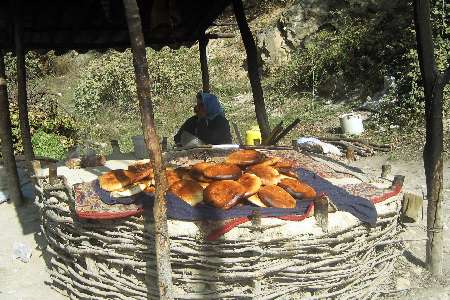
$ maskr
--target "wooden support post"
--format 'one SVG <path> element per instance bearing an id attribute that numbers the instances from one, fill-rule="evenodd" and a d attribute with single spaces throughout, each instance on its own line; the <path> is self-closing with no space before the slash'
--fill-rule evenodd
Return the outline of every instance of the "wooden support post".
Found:
<path id="1" fill-rule="evenodd" d="M 382 165 L 382 167 L 381 178 L 382 178 L 386 179 L 391 172 L 391 165 L 387 164 L 386 165 Z"/>
<path id="2" fill-rule="evenodd" d="M 49 166 L 49 184 L 52 186 L 56 184 L 57 182 L 57 175 L 58 177 L 57 171 L 57 167 L 56 163 L 52 162 Z"/>
<path id="3" fill-rule="evenodd" d="M 328 199 L 325 195 L 314 200 L 314 217 L 315 217 L 318 224 L 322 229 L 325 233 L 328 232 L 328 216 L 329 204 Z"/>
<path id="4" fill-rule="evenodd" d="M 170 250 L 166 210 L 165 193 L 167 188 L 167 184 L 164 169 L 164 163 L 159 142 L 154 123 L 153 106 L 150 91 L 151 86 L 145 49 L 145 45 L 140 16 L 136 0 L 123 0 L 130 38 L 137 91 L 144 134 L 151 161 L 154 169 L 156 186 L 156 197 L 153 210 L 155 229 L 155 242 L 159 291 L 161 299 L 174 299 L 173 291 L 172 274 L 170 260 Z"/>
<path id="5" fill-rule="evenodd" d="M 23 43 L 23 31 L 22 8 L 22 0 L 14 0 L 14 34 L 16 58 L 17 78 L 17 96 L 19 111 L 19 119 L 22 141 L 25 157 L 29 166 L 34 158 L 34 154 L 31 139 L 29 120 L 28 114 L 26 76 L 25 51 Z"/>
<path id="6" fill-rule="evenodd" d="M 202 86 L 203 92 L 209 93 L 210 91 L 210 87 L 209 74 L 207 56 L 207 45 L 209 41 L 207 38 L 203 37 L 199 39 L 199 46 L 200 60 L 202 76 Z"/>
<path id="7" fill-rule="evenodd" d="M 443 203 L 444 199 L 443 190 L 443 115 L 443 91 L 445 86 L 450 80 L 450 67 L 449 65 L 443 73 L 439 72 L 434 55 L 434 47 L 430 16 L 430 2 L 427 0 L 414 0 L 414 19 L 416 30 L 417 49 L 423 84 L 424 88 L 425 100 L 426 141 L 423 153 L 423 157 L 425 170 L 427 189 L 428 206 L 427 211 L 427 236 L 426 259 L 428 267 L 432 274 L 439 276 L 443 274 L 443 229 L 444 221 Z"/>
<path id="8" fill-rule="evenodd" d="M 239 145 L 243 145 L 243 142 L 241 134 L 239 129 L 236 123 L 232 122 L 232 125 L 234 129 Z"/>
<path id="9" fill-rule="evenodd" d="M 11 126 L 8 97 L 6 76 L 5 72 L 4 55 L 2 50 L 0 50 L 0 134 L 2 154 L 3 161 L 7 176 L 8 187 L 10 198 L 16 206 L 23 205 L 23 199 L 20 187 L 20 183 L 15 160 L 13 144 Z"/>
<path id="10" fill-rule="evenodd" d="M 255 108 L 255 111 L 258 124 L 261 131 L 263 142 L 266 140 L 270 133 L 270 128 L 264 101 L 264 97 L 259 74 L 259 71 L 256 45 L 248 24 L 246 18 L 243 5 L 242 0 L 233 0 L 233 6 L 234 12 L 239 28 L 246 51 L 247 57 L 248 73 L 252 90 Z"/>

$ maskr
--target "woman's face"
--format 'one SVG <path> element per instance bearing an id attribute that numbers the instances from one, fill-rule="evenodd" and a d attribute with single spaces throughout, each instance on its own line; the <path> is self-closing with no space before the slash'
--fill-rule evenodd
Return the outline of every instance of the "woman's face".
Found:
<path id="1" fill-rule="evenodd" d="M 201 99 L 197 98 L 197 103 L 195 107 L 194 108 L 194 113 L 199 117 L 205 117 L 207 116 L 207 112 L 205 107 Z"/>

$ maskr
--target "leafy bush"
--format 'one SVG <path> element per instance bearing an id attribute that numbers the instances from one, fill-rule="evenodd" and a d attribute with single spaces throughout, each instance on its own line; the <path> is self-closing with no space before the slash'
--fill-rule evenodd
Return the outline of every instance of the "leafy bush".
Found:
<path id="1" fill-rule="evenodd" d="M 25 57 L 25 61 L 27 73 L 27 80 L 33 80 L 49 74 L 51 71 L 49 64 L 50 59 L 51 61 L 52 54 L 48 54 L 42 55 L 32 51 L 28 51 Z M 8 83 L 12 86 L 15 82 L 17 77 L 16 57 L 9 53 L 5 57 L 6 75 L 8 79 Z"/>
<path id="2" fill-rule="evenodd" d="M 60 141 L 65 149 L 67 149 L 76 143 L 78 126 L 71 116 L 58 111 L 56 103 L 50 99 L 44 97 L 37 99 L 31 96 L 28 105 L 30 132 L 32 136 L 36 131 L 41 131 L 55 134 L 61 137 Z M 10 102 L 10 113 L 12 125 L 12 131 L 14 147 L 16 153 L 22 153 L 23 151 L 19 121 L 19 111 L 17 103 L 13 98 Z"/>
<path id="3" fill-rule="evenodd" d="M 75 104 L 79 113 L 92 116 L 104 107 L 115 107 L 126 113 L 136 114 L 138 107 L 136 93 L 134 71 L 132 63 L 132 55 L 130 51 L 121 52 L 110 51 L 99 59 L 93 60 L 83 74 L 79 84 L 75 90 Z M 181 49 L 175 54 L 173 50 L 165 48 L 158 52 L 148 49 L 147 56 L 152 82 L 152 99 L 156 108 L 163 100 L 174 99 L 186 94 L 191 94 L 198 89 L 198 83 L 201 82 L 198 64 L 194 65 L 192 59 L 194 54 L 191 49 Z"/>
<path id="4" fill-rule="evenodd" d="M 110 51 L 98 59 L 92 60 L 82 75 L 78 85 L 75 89 L 75 117 L 80 119 L 85 126 L 81 133 L 84 139 L 100 142 L 107 142 L 111 139 L 119 139 L 121 144 L 125 145 L 127 150 L 130 146 L 130 136 L 141 133 L 138 99 L 137 101 L 134 70 L 132 63 L 132 55 L 130 51 L 122 52 Z M 172 135 L 178 126 L 189 116 L 186 112 L 190 114 L 195 95 L 201 87 L 201 75 L 198 57 L 198 50 L 194 47 L 189 49 L 184 48 L 174 51 L 165 47 L 161 51 L 147 50 L 147 57 L 152 84 L 152 101 L 154 106 L 155 122 L 161 134 L 165 136 Z"/>
<path id="5" fill-rule="evenodd" d="M 60 159 L 64 158 L 65 154 L 69 148 L 65 146 L 66 144 L 66 137 L 53 133 L 48 133 L 42 130 L 43 129 L 38 129 L 32 136 L 32 142 L 35 154 L 38 156 L 42 156 L 59 160 Z"/>

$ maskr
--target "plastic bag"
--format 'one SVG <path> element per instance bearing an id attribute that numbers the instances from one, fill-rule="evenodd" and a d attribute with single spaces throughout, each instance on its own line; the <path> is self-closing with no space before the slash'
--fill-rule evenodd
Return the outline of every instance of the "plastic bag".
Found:
<path id="1" fill-rule="evenodd" d="M 27 263 L 30 261 L 32 252 L 31 248 L 24 244 L 19 242 L 14 242 L 13 247 L 13 258 L 16 259 L 17 259 L 25 263 Z"/>

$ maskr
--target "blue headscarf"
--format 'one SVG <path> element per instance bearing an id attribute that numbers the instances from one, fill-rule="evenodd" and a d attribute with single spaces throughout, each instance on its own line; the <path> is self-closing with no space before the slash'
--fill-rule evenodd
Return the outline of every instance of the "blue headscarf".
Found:
<path id="1" fill-rule="evenodd" d="M 216 116 L 220 115 L 224 116 L 224 111 L 217 97 L 210 93 L 200 92 L 199 91 L 198 96 L 200 96 L 202 100 L 202 102 L 207 112 L 207 119 L 210 120 L 214 119 Z"/>

